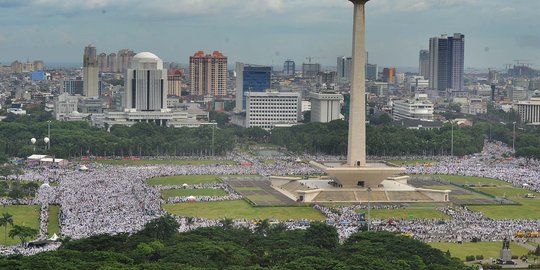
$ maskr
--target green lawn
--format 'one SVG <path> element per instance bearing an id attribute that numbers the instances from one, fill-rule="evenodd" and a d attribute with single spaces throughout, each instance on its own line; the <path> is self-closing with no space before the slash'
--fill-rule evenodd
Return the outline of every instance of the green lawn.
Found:
<path id="1" fill-rule="evenodd" d="M 524 198 L 525 195 L 529 193 L 536 195 L 536 197 L 540 197 L 540 193 L 537 193 L 530 190 L 520 188 L 508 187 L 488 187 L 478 188 L 476 187 L 473 189 L 477 190 L 499 197 L 505 197 L 510 199 L 514 198 L 521 199 L 519 198 Z"/>
<path id="2" fill-rule="evenodd" d="M 489 260 L 489 258 L 500 258 L 500 250 L 502 246 L 502 242 L 482 242 L 476 243 L 468 242 L 463 244 L 451 243 L 427 243 L 431 246 L 445 252 L 448 250 L 450 251 L 452 257 L 456 257 L 462 260 L 465 260 L 465 257 L 469 255 L 483 255 L 485 260 Z M 512 242 L 510 247 L 512 251 L 512 255 L 516 255 L 519 257 L 528 253 L 528 250 L 524 248 L 513 243 Z"/>
<path id="3" fill-rule="evenodd" d="M 35 205 L 9 205 L 0 207 L 0 212 L 3 213 L 7 212 L 13 216 L 13 222 L 15 225 L 19 225 L 31 227 L 39 230 L 39 206 Z M 5 244 L 6 242 L 4 230 L 5 230 L 5 227 L 0 227 L 0 244 Z M 8 236 L 7 239 L 7 244 L 11 245 L 19 243 L 19 239 L 17 238 L 13 239 Z M 8 234 L 12 226 L 8 224 L 7 229 Z"/>
<path id="4" fill-rule="evenodd" d="M 286 220 L 291 219 L 298 220 L 302 219 L 315 220 L 324 220 L 325 218 L 320 212 L 310 207 L 254 207 L 243 200 L 236 200 L 234 201 L 210 202 L 181 203 L 179 204 L 167 204 L 163 205 L 164 210 L 172 214 L 184 216 L 198 217 L 212 219 L 228 218 L 237 219 L 267 219 L 274 218 L 280 220 Z"/>
<path id="5" fill-rule="evenodd" d="M 485 198 L 486 197 L 478 194 L 467 194 L 465 195 L 453 195 L 454 198 L 462 200 L 479 199 Z"/>
<path id="6" fill-rule="evenodd" d="M 371 218 L 378 219 L 449 219 L 450 217 L 441 212 L 436 210 L 432 208 L 407 208 L 403 209 L 375 209 L 371 210 Z M 359 212 L 368 212 L 364 209 L 356 211 Z"/>
<path id="7" fill-rule="evenodd" d="M 95 160 L 95 162 L 103 164 L 118 165 L 132 165 L 136 166 L 149 165 L 205 165 L 218 164 L 233 165 L 237 163 L 229 160 Z"/>
<path id="8" fill-rule="evenodd" d="M 160 191 L 161 195 L 165 198 L 172 197 L 195 196 L 226 196 L 227 194 L 224 190 L 220 189 L 174 189 L 172 190 L 162 190 Z"/>
<path id="9" fill-rule="evenodd" d="M 389 160 L 387 161 L 397 165 L 410 165 L 423 164 L 437 162 L 437 160 Z"/>
<path id="10" fill-rule="evenodd" d="M 187 184 L 189 185 L 207 183 L 218 183 L 219 181 L 216 175 L 183 175 L 179 176 L 169 176 L 154 178 L 147 180 L 148 185 L 180 185 Z"/>
<path id="11" fill-rule="evenodd" d="M 540 199 L 517 199 L 513 201 L 522 204 L 520 205 L 472 205 L 467 207 L 474 211 L 478 211 L 484 213 L 488 217 L 494 219 L 540 219 Z"/>
<path id="12" fill-rule="evenodd" d="M 50 238 L 55 232 L 59 237 L 59 230 L 60 232 L 59 225 L 59 217 L 60 207 L 57 205 L 49 205 L 48 222 L 48 234 Z"/>
<path id="13" fill-rule="evenodd" d="M 466 176 L 446 175 L 433 175 L 457 184 L 490 184 L 497 185 L 510 186 L 511 184 L 507 182 L 499 180 L 489 178 L 473 177 Z"/>

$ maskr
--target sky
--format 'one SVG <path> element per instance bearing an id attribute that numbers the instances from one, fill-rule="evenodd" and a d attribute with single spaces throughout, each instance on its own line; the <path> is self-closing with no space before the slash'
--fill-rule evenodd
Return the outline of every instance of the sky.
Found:
<path id="1" fill-rule="evenodd" d="M 228 57 L 229 63 L 240 62 L 280 66 L 288 58 L 295 60 L 298 66 L 309 58 L 326 66 L 336 66 L 336 56 L 351 56 L 353 4 L 345 0 L 0 0 L 0 63 L 9 65 L 13 60 L 40 59 L 49 62 L 82 63 L 82 55 L 86 44 L 93 44 L 99 52 L 112 53 L 124 48 L 132 48 L 135 52 L 150 51 L 168 62 L 189 63 L 189 56 L 200 50 L 208 52 L 220 50 Z M 540 0 L 372 0 L 366 4 L 366 47 L 371 62 L 383 67 L 418 67 L 418 50 L 428 48 L 430 37 L 459 32 L 465 34 L 465 67 L 502 69 L 516 60 L 525 60 L 536 68 L 540 68 L 540 21 L 537 17 Z"/>

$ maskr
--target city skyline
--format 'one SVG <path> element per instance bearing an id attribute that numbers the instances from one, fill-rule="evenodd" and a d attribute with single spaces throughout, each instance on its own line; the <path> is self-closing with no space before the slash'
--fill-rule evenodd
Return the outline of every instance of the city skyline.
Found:
<path id="1" fill-rule="evenodd" d="M 178 1 L 160 0 L 150 2 L 118 0 L 71 1 L 67 4 L 59 0 L 39 0 L 23 1 L 1 0 L 0 5 L 0 64 L 8 64 L 15 60 L 40 59 L 49 62 L 82 63 L 80 53 L 87 44 L 94 44 L 99 52 L 115 52 L 123 48 L 131 48 L 136 52 L 151 51 L 161 56 L 164 61 L 188 64 L 190 54 L 199 50 L 210 51 L 219 50 L 229 57 L 230 63 L 239 62 L 267 65 L 281 66 L 288 57 L 298 64 L 309 61 L 305 57 L 312 57 L 324 66 L 336 66 L 335 57 L 351 55 L 350 38 L 352 27 L 348 23 L 352 17 L 350 1 L 332 0 L 250 0 L 208 1 L 182 0 Z M 536 22 L 534 11 L 540 8 L 540 2 L 519 0 L 510 2 L 482 0 L 403 0 L 398 2 L 387 0 L 368 1 L 366 33 L 366 48 L 370 55 L 370 61 L 380 66 L 417 67 L 419 49 L 429 49 L 428 38 L 445 33 L 461 32 L 467 36 L 467 45 L 465 53 L 465 67 L 490 68 L 502 69 L 515 59 L 526 60 L 537 68 L 540 66 L 540 37 L 534 29 L 540 24 Z"/>

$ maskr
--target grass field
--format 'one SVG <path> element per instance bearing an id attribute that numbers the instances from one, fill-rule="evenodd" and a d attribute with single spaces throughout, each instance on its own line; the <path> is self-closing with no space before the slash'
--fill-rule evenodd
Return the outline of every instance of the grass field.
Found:
<path id="1" fill-rule="evenodd" d="M 389 160 L 387 161 L 395 164 L 398 165 L 410 165 L 423 164 L 437 162 L 437 160 Z"/>
<path id="2" fill-rule="evenodd" d="M 484 196 L 477 194 L 467 194 L 465 195 L 453 195 L 454 198 L 462 200 L 467 200 L 480 199 L 484 198 Z"/>
<path id="3" fill-rule="evenodd" d="M 175 215 L 197 217 L 212 219 L 228 218 L 237 219 L 268 219 L 272 218 L 280 220 L 286 220 L 290 219 L 297 220 L 303 219 L 314 220 L 324 220 L 325 218 L 320 212 L 310 207 L 254 207 L 242 200 L 237 200 L 235 201 L 209 202 L 181 203 L 182 204 L 167 204 L 163 205 L 163 209 L 168 212 Z"/>
<path id="4" fill-rule="evenodd" d="M 512 200 L 522 205 L 472 205 L 467 207 L 474 211 L 478 211 L 484 213 L 488 217 L 494 219 L 540 219 L 540 199 L 517 199 Z"/>
<path id="5" fill-rule="evenodd" d="M 446 175 L 431 175 L 433 176 L 437 176 L 441 178 L 457 184 L 486 184 L 493 185 L 506 186 L 510 186 L 511 184 L 507 182 L 489 178 L 473 177 L 466 176 Z"/>
<path id="6" fill-rule="evenodd" d="M 172 197 L 195 196 L 224 196 L 228 194 L 223 190 L 221 189 L 175 189 L 173 190 L 162 190 L 160 191 L 161 195 L 165 198 Z"/>
<path id="7" fill-rule="evenodd" d="M 378 219 L 447 219 L 451 218 L 443 213 L 432 208 L 406 208 L 404 209 L 375 209 L 371 210 L 371 218 Z M 358 212 L 367 212 L 367 210 L 358 210 Z"/>
<path id="8" fill-rule="evenodd" d="M 540 193 L 537 193 L 530 190 L 518 188 L 510 187 L 483 187 L 479 188 L 475 187 L 474 189 L 477 190 L 499 197 L 505 197 L 511 199 L 515 198 L 516 199 L 524 198 L 525 195 L 529 193 L 536 195 L 536 197 L 540 197 Z"/>
<path id="9" fill-rule="evenodd" d="M 463 244 L 451 243 L 427 243 L 431 246 L 445 252 L 448 250 L 450 251 L 452 257 L 456 257 L 462 260 L 465 260 L 465 257 L 469 255 L 483 255 L 485 260 L 489 260 L 489 258 L 496 258 L 500 257 L 500 250 L 503 242 L 482 242 L 476 243 L 468 242 Z M 512 242 L 510 247 L 512 251 L 512 255 L 517 255 L 519 257 L 528 253 L 528 250 L 524 248 L 513 243 Z"/>
<path id="10" fill-rule="evenodd" d="M 180 185 L 187 184 L 189 185 L 207 183 L 215 183 L 219 182 L 216 175 L 182 175 L 180 176 L 169 176 L 154 178 L 147 180 L 147 184 L 152 185 Z"/>
<path id="11" fill-rule="evenodd" d="M 233 161 L 227 160 L 96 160 L 90 162 L 95 162 L 103 164 L 116 165 L 130 165 L 134 166 L 151 165 L 206 165 L 219 164 L 232 165 L 237 164 Z"/>
<path id="12" fill-rule="evenodd" d="M 48 234 L 50 238 L 54 233 L 56 233 L 58 237 L 59 233 L 59 215 L 60 207 L 57 205 L 49 205 L 48 222 Z"/>
<path id="13" fill-rule="evenodd" d="M 33 228 L 39 230 L 39 206 L 35 205 L 9 205 L 0 207 L 0 213 L 4 213 L 6 212 L 12 215 L 14 225 L 21 225 Z M 5 227 L 0 227 L 0 244 L 5 244 L 6 242 L 4 230 L 5 230 Z M 8 235 L 7 239 L 7 244 L 11 245 L 19 243 L 19 238 L 10 239 Z M 12 226 L 8 224 L 7 229 L 8 234 Z"/>

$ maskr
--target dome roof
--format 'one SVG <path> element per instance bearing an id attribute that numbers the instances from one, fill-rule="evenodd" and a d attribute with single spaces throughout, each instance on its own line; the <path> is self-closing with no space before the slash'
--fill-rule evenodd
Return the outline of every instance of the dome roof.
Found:
<path id="1" fill-rule="evenodd" d="M 155 60 L 159 59 L 159 57 L 152 53 L 148 52 L 140 52 L 134 56 L 134 59 L 151 59 Z"/>

